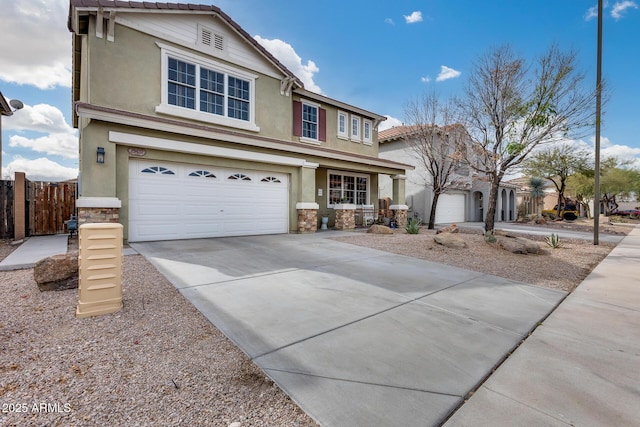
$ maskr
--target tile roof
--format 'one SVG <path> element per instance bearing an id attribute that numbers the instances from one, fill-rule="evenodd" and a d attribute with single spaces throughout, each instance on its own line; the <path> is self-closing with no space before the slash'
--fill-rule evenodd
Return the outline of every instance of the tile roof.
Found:
<path id="1" fill-rule="evenodd" d="M 207 12 L 218 15 L 259 51 L 287 75 L 293 79 L 299 87 L 304 88 L 302 81 L 278 60 L 238 24 L 219 8 L 217 6 L 201 4 L 181 3 L 145 2 L 134 1 L 100 0 L 70 0 L 70 5 L 68 23 L 68 27 L 70 31 L 74 31 L 72 26 L 74 17 L 73 10 L 77 8 L 96 9 L 100 8 L 105 9 L 126 9 L 166 11 L 180 11 Z"/>

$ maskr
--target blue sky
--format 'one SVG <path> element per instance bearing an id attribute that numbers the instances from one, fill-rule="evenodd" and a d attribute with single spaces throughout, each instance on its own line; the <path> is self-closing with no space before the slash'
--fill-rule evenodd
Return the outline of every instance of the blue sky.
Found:
<path id="1" fill-rule="evenodd" d="M 536 1 L 506 0 L 481 1 L 473 0 L 402 0 L 393 2 L 377 0 L 325 0 L 318 2 L 283 0 L 190 0 L 218 6 L 267 48 L 305 82 L 306 88 L 389 117 L 382 128 L 403 122 L 405 103 L 422 94 L 433 91 L 443 98 L 460 94 L 474 60 L 492 47 L 507 43 L 527 60 L 539 56 L 552 42 L 564 49 L 575 49 L 588 83 L 595 85 L 597 20 L 594 14 L 597 0 L 540 0 Z M 0 91 L 9 99 L 21 99 L 26 107 L 2 121 L 2 177 L 24 170 L 31 179 L 67 180 L 77 173 L 77 132 L 71 126 L 71 37 L 66 28 L 68 0 L 0 0 L 0 20 L 4 39 L 0 46 Z M 640 1 L 608 0 L 604 10 L 603 75 L 609 84 L 610 100 L 606 106 L 602 130 L 602 151 L 604 156 L 612 155 L 635 160 L 635 165 L 640 167 L 640 80 L 637 76 L 640 63 Z M 583 147 L 593 147 L 593 136 L 573 142 Z"/>

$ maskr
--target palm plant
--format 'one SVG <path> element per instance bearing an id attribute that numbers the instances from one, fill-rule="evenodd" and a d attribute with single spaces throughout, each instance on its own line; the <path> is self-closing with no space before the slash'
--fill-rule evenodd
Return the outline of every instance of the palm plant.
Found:
<path id="1" fill-rule="evenodd" d="M 537 177 L 531 177 L 529 181 L 530 193 L 531 197 L 533 197 L 536 208 L 536 216 L 541 216 L 541 206 L 540 199 L 545 195 L 544 191 L 545 181 L 543 178 Z"/>

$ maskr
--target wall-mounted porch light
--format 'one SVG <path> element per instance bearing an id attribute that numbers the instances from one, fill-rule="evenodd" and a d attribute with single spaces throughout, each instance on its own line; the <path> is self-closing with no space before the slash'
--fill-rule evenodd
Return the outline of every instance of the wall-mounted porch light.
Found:
<path id="1" fill-rule="evenodd" d="M 104 163 L 105 155 L 105 149 L 102 147 L 97 147 L 97 155 L 96 160 L 98 164 L 102 164 Z"/>

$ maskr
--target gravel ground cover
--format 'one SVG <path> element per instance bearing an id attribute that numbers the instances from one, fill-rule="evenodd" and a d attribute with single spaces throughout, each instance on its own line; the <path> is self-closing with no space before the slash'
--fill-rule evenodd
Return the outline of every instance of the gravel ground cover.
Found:
<path id="1" fill-rule="evenodd" d="M 317 425 L 232 343 L 205 318 L 142 257 L 137 255 L 124 257 L 124 309 L 118 313 L 85 319 L 75 319 L 78 290 L 40 293 L 33 279 L 33 269 L 0 272 L 0 284 L 3 296 L 0 306 L 0 426 L 313 426 Z"/>

